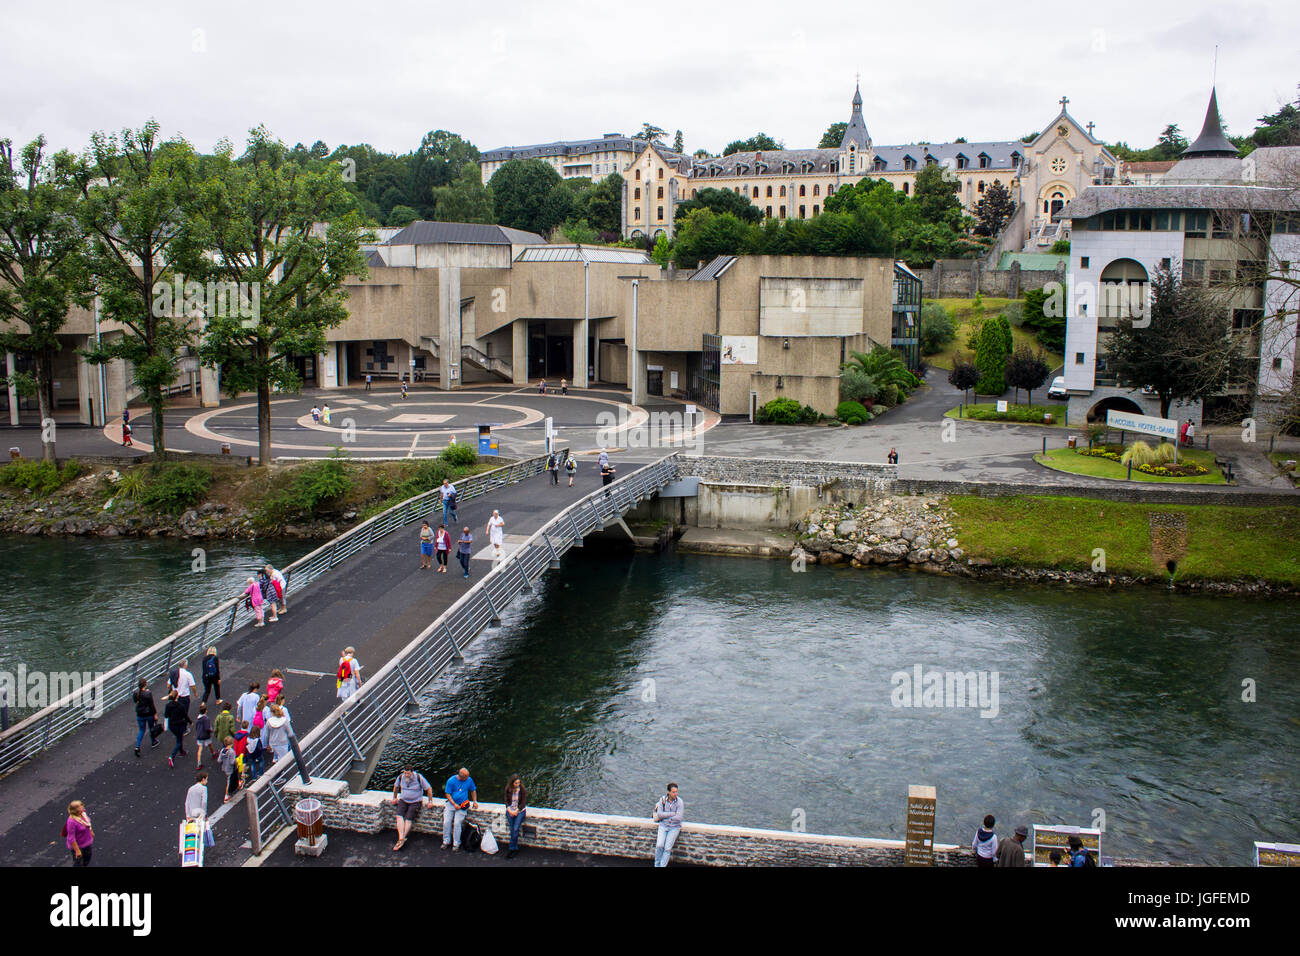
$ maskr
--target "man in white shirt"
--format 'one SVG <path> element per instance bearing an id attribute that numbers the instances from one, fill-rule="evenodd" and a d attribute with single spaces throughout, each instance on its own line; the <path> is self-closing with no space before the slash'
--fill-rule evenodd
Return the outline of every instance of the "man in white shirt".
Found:
<path id="1" fill-rule="evenodd" d="M 183 659 L 180 664 L 169 676 L 169 691 L 174 688 L 177 692 L 179 701 L 185 709 L 188 717 L 190 710 L 190 692 L 196 683 L 192 673 L 187 670 L 188 659 Z"/>
<path id="2" fill-rule="evenodd" d="M 197 774 L 195 783 L 188 789 L 185 802 L 186 819 L 197 819 L 206 817 L 208 796 L 207 779 L 208 775 L 206 771 L 200 770 Z"/>

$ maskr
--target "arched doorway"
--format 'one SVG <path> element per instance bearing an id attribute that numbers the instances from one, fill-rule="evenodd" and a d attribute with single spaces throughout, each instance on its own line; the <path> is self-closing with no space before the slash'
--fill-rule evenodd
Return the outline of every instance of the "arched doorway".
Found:
<path id="1" fill-rule="evenodd" d="M 1096 403 L 1088 412 L 1086 418 L 1089 423 L 1099 422 L 1104 423 L 1108 412 L 1112 410 L 1129 413 L 1144 414 L 1142 407 L 1132 400 L 1121 396 L 1110 396 Z"/>
<path id="2" fill-rule="evenodd" d="M 1100 326 L 1113 328 L 1116 321 L 1122 318 L 1139 318 L 1147 313 L 1148 273 L 1140 263 L 1130 258 L 1113 260 L 1101 271 L 1097 312 Z"/>
<path id="3" fill-rule="evenodd" d="M 1052 221 L 1057 221 L 1065 205 L 1074 198 L 1073 191 L 1063 184 L 1058 183 L 1047 186 L 1040 195 L 1040 207 L 1042 215 Z"/>

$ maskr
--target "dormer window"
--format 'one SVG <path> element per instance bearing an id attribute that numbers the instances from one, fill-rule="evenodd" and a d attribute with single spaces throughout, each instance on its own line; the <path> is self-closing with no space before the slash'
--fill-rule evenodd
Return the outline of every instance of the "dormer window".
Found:
<path id="1" fill-rule="evenodd" d="M 840 168 L 840 164 L 838 159 L 830 160 L 828 167 L 828 171 L 832 173 L 838 173 Z"/>
<path id="2" fill-rule="evenodd" d="M 927 166 L 937 165 L 938 161 L 933 155 L 927 153 L 925 157 L 925 162 Z"/>
<path id="3" fill-rule="evenodd" d="M 917 163 L 915 159 L 910 155 L 906 155 L 903 160 L 903 167 L 905 171 L 911 171 L 916 169 Z"/>
<path id="4" fill-rule="evenodd" d="M 991 167 L 991 158 L 985 153 L 981 153 L 979 156 L 979 168 L 984 169 Z"/>
<path id="5" fill-rule="evenodd" d="M 959 153 L 956 158 L 956 168 L 960 170 L 968 169 L 969 164 L 969 159 L 963 154 Z M 983 163 L 984 156 L 981 156 L 981 163 Z"/>
<path id="6" fill-rule="evenodd" d="M 873 170 L 878 172 L 886 170 L 887 163 L 881 156 L 876 156 L 873 162 Z"/>
<path id="7" fill-rule="evenodd" d="M 1021 154 L 1017 151 L 1013 151 L 1010 158 L 1013 166 L 1018 167 L 1021 161 Z"/>

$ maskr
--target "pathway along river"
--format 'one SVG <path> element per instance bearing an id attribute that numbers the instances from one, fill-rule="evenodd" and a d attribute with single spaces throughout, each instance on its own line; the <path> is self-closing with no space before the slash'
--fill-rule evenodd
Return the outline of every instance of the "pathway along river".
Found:
<path id="1" fill-rule="evenodd" d="M 617 557 L 572 551 L 532 597 L 517 603 L 467 651 L 468 660 L 425 691 L 423 713 L 398 725 L 373 784 L 385 788 L 407 754 L 437 784 L 462 763 L 473 771 L 483 800 L 497 800 L 507 772 L 522 772 L 535 805 L 646 815 L 669 778 L 680 783 L 691 820 L 786 829 L 802 817 L 807 831 L 901 838 L 908 783 L 938 787 L 937 840 L 967 844 L 982 814 L 994 812 L 1004 833 L 1018 822 L 1089 823 L 1104 810 L 1106 855 L 1217 864 L 1248 864 L 1253 840 L 1296 842 L 1300 835 L 1300 637 L 1295 600 L 1192 596 L 1147 589 L 1120 593 L 984 583 L 915 574 L 815 568 L 795 575 L 787 562 L 667 554 Z M 205 572 L 194 574 L 191 542 L 0 537 L 6 581 L 0 593 L 0 668 L 94 670 L 114 665 L 217 603 L 263 558 L 286 564 L 312 547 L 304 542 L 207 543 Z M 898 671 L 911 678 L 916 668 L 998 675 L 997 716 L 981 717 L 979 707 L 894 707 Z M 1258 703 L 1242 702 L 1245 679 L 1256 681 Z"/>

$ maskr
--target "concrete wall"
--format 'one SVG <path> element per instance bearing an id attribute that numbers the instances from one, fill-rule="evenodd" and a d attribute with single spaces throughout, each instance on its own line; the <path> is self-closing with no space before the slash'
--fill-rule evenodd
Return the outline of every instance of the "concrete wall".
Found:
<path id="1" fill-rule="evenodd" d="M 671 855 L 674 862 L 713 866 L 902 866 L 904 841 L 813 834 L 686 822 Z M 651 861 L 658 827 L 647 815 L 643 818 L 529 807 L 521 836 L 523 845 L 567 852 L 593 854 Z M 319 779 L 306 787 L 296 780 L 286 784 L 284 793 L 290 806 L 307 796 L 322 801 L 325 828 L 374 833 L 395 828 L 391 792 L 369 790 L 352 796 L 345 782 Z M 503 852 L 509 834 L 504 805 L 480 802 L 480 809 L 469 816 L 477 823 L 490 825 Z M 935 862 L 941 866 L 971 866 L 970 850 L 952 845 L 935 843 Z M 415 832 L 441 837 L 443 800 L 436 799 L 432 808 L 423 810 L 414 828 Z M 900 799 L 900 818 L 905 810 L 905 799 Z"/>

